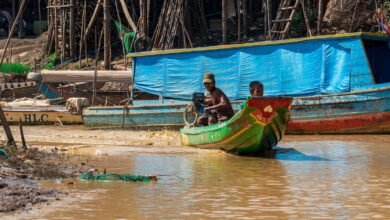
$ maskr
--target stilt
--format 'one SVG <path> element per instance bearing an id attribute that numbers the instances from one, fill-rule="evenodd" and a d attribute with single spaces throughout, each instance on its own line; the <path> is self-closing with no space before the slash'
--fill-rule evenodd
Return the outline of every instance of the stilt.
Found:
<path id="1" fill-rule="evenodd" d="M 74 10 L 75 12 L 74 6 L 75 8 L 75 2 L 74 0 L 70 0 L 70 16 L 69 20 L 70 24 L 69 29 L 69 44 L 70 54 L 70 58 L 74 58 L 76 56 L 75 43 L 75 17 Z"/>
<path id="2" fill-rule="evenodd" d="M 23 150 L 27 150 L 27 147 L 25 139 L 22 125 L 22 121 L 20 117 L 19 122 L 19 127 L 20 133 L 22 144 L 22 148 Z"/>
<path id="3" fill-rule="evenodd" d="M 227 0 L 222 0 L 222 38 L 223 44 L 226 44 L 227 42 Z"/>
<path id="4" fill-rule="evenodd" d="M 110 6 L 110 1 L 108 0 L 104 0 L 103 8 L 104 14 L 104 21 L 103 25 L 104 35 L 104 66 L 106 70 L 107 70 L 111 69 L 111 43 L 110 45 L 111 25 Z"/>
<path id="5" fill-rule="evenodd" d="M 7 137 L 7 146 L 16 148 L 16 144 L 14 139 L 10 128 L 7 120 L 3 111 L 2 107 L 0 105 L 0 118 L 5 132 Z"/>

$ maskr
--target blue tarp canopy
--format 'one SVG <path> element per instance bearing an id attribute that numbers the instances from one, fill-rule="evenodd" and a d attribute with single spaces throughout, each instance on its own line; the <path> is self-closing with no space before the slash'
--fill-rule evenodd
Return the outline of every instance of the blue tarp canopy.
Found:
<path id="1" fill-rule="evenodd" d="M 167 54 L 139 57 L 134 58 L 135 88 L 151 94 L 179 99 L 192 99 L 192 93 L 204 91 L 202 81 L 204 73 L 215 73 L 217 87 L 223 90 L 229 98 L 234 100 L 246 98 L 249 94 L 248 86 L 251 81 L 258 80 L 264 83 L 265 95 L 289 95 L 293 96 L 337 93 L 350 91 L 351 61 L 351 50 L 340 45 L 337 41 L 327 40 L 314 40 L 316 41 L 298 42 L 294 43 L 215 50 L 209 51 Z"/>

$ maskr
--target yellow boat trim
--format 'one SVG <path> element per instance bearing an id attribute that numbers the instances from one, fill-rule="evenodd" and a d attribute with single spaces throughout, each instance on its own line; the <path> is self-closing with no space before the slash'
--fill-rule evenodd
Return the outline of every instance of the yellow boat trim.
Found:
<path id="1" fill-rule="evenodd" d="M 215 46 L 186 49 L 181 49 L 167 50 L 147 52 L 135 53 L 127 55 L 130 58 L 161 55 L 182 53 L 197 52 L 212 51 L 226 49 L 231 49 L 258 46 L 276 45 L 294 43 L 323 39 L 333 39 L 353 37 L 358 37 L 367 36 L 383 38 L 389 38 L 386 34 L 375 33 L 363 32 L 358 32 L 354 33 L 350 33 L 331 35 L 314 36 L 314 37 L 299 38 L 283 40 L 271 41 L 266 41 L 250 43 L 240 44 L 235 44 Z"/>

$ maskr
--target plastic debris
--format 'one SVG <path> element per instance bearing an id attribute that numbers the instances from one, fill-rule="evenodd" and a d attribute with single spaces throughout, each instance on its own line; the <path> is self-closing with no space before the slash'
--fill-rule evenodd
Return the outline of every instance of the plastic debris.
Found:
<path id="1" fill-rule="evenodd" d="M 0 148 L 0 157 L 8 158 L 9 156 L 7 152 L 2 148 Z"/>

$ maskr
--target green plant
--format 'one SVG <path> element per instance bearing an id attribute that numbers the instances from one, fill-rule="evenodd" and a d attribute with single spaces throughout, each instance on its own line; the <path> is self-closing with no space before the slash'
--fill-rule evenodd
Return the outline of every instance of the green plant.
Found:
<path id="1" fill-rule="evenodd" d="M 58 54 L 56 53 L 54 53 L 50 55 L 49 58 L 48 63 L 42 68 L 45 69 L 50 69 L 54 68 L 59 58 Z"/>

